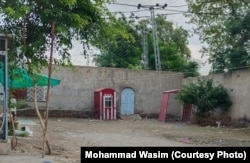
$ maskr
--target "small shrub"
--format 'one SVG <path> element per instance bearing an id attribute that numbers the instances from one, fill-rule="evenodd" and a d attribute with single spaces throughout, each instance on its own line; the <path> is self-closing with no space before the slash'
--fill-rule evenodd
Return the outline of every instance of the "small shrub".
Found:
<path id="1" fill-rule="evenodd" d="M 17 109 L 21 109 L 27 106 L 27 101 L 25 100 L 17 100 L 16 107 Z"/>
<path id="2" fill-rule="evenodd" d="M 198 123 L 207 123 L 205 122 L 204 122 L 204 118 L 211 114 L 215 109 L 218 109 L 222 111 L 220 112 L 227 112 L 230 107 L 232 103 L 230 99 L 226 89 L 221 85 L 215 86 L 213 85 L 213 81 L 212 79 L 204 80 L 199 79 L 197 83 L 191 83 L 187 85 L 184 85 L 179 93 L 177 93 L 176 98 L 178 100 L 182 103 L 185 104 L 190 104 L 194 105 L 196 109 L 194 113 L 194 117 L 200 122 Z"/>

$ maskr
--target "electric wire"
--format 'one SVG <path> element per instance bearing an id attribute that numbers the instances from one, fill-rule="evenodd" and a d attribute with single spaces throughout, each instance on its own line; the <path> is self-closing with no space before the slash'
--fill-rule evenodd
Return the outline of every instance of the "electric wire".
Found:
<path id="1" fill-rule="evenodd" d="M 188 11 L 179 10 L 171 9 L 161 9 L 161 11 L 166 11 L 170 12 L 168 11 L 177 12 L 175 13 L 167 13 L 165 14 L 166 13 L 158 14 L 159 15 L 166 15 L 183 14 L 192 14 L 192 12 Z M 120 11 L 119 13 L 134 13 L 146 11 L 146 9 L 139 9 L 141 10 L 131 11 L 123 11 L 125 12 Z M 138 7 L 138 5 L 133 5 L 121 3 L 112 3 L 110 4 L 119 5 L 133 7 Z M 144 18 L 148 18 L 151 16 L 131 16 L 125 19 L 131 19 L 135 18 L 137 19 Z M 166 6 L 170 8 L 173 7 L 171 8 L 181 7 L 185 7 L 189 5 L 173 5 L 171 6 Z M 219 15 L 215 13 L 211 13 L 199 12 L 199 13 L 196 14 L 200 14 L 215 15 Z M 124 56 L 124 55 L 125 54 L 121 53 L 117 56 L 116 57 L 118 58 Z M 208 2 L 203 2 L 205 3 L 209 3 L 212 1 L 206 1 Z M 115 12 L 113 13 L 117 13 L 119 12 Z M 215 0 L 214 2 L 216 2 Z"/>

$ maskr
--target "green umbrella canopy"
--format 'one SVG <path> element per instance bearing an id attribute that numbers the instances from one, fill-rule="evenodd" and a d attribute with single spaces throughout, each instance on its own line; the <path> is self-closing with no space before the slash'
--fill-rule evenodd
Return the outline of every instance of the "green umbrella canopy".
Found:
<path id="1" fill-rule="evenodd" d="M 20 68 L 16 68 L 11 71 L 11 73 L 8 73 L 8 87 L 14 89 L 25 88 L 34 87 L 34 81 L 32 77 L 31 77 L 26 69 Z M 34 74 L 34 78 L 37 82 L 37 86 L 48 86 L 48 76 L 41 74 Z M 60 80 L 55 78 L 50 78 L 50 86 L 55 86 L 60 84 Z M 0 81 L 3 86 L 3 81 L 4 76 L 3 69 L 1 69 L 0 72 Z"/>

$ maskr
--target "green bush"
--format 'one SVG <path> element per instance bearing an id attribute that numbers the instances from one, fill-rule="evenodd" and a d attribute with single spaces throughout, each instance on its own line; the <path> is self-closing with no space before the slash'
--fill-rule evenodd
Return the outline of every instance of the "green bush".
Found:
<path id="1" fill-rule="evenodd" d="M 211 79 L 204 80 L 198 79 L 198 83 L 191 83 L 183 86 L 180 92 L 176 94 L 176 99 L 178 99 L 181 103 L 186 104 L 192 104 L 197 109 L 194 113 L 194 115 L 200 118 L 204 118 L 216 109 L 218 109 L 224 112 L 228 111 L 232 103 L 229 96 L 227 91 L 222 85 L 214 86 L 213 84 L 213 80 Z"/>
<path id="2" fill-rule="evenodd" d="M 27 101 L 25 100 L 19 99 L 21 100 L 17 100 L 17 104 L 16 105 L 17 109 L 21 109 L 27 106 Z"/>

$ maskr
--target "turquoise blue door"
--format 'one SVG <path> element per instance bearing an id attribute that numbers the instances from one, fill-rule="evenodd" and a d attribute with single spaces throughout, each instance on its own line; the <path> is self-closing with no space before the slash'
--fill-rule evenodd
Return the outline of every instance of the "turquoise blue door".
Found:
<path id="1" fill-rule="evenodd" d="M 129 115 L 134 114 L 134 102 L 135 94 L 133 89 L 129 88 L 126 88 L 122 90 L 121 95 L 121 114 L 124 115 Z"/>

